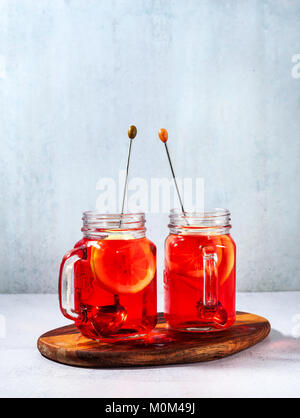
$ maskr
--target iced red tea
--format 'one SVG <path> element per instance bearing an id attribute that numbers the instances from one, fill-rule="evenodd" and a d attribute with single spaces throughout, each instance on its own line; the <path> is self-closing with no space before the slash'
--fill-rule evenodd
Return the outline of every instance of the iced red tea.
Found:
<path id="1" fill-rule="evenodd" d="M 64 315 L 74 320 L 77 327 L 83 335 L 93 339 L 108 338 L 124 338 L 148 333 L 156 324 L 157 303 L 156 298 L 156 246 L 145 237 L 143 225 L 136 229 L 130 229 L 125 220 L 121 229 L 118 220 L 115 224 L 116 230 L 110 224 L 108 228 L 103 226 L 103 220 L 98 220 L 100 226 L 94 230 L 84 230 L 84 238 L 76 244 L 73 250 L 64 257 L 61 269 L 60 291 L 61 297 L 61 307 Z M 71 268 L 74 272 L 73 290 L 74 306 L 69 313 L 68 304 L 64 303 L 63 288 L 67 281 L 62 277 L 67 277 L 68 261 L 72 257 Z"/>
<path id="2" fill-rule="evenodd" d="M 235 288 L 236 284 L 235 271 L 236 249 L 235 244 L 229 233 L 229 214 L 222 212 L 217 212 L 212 215 L 192 215 L 184 217 L 180 215 L 171 215 L 171 233 L 166 240 L 165 249 L 164 289 L 165 295 L 165 318 L 171 328 L 182 330 L 197 331 L 208 331 L 225 329 L 231 326 L 235 320 Z"/>

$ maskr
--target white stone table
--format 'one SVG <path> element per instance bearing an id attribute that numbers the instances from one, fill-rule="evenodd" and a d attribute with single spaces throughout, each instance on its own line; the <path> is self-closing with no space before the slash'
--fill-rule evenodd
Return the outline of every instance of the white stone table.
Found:
<path id="1" fill-rule="evenodd" d="M 69 367 L 52 362 L 42 357 L 36 349 L 36 341 L 42 333 L 68 323 L 59 313 L 56 295 L 0 295 L 0 397 L 233 397 L 300 397 L 300 292 L 280 292 L 278 293 L 243 293 L 238 295 L 237 306 L 239 310 L 251 312 L 264 316 L 269 319 L 272 325 L 272 332 L 265 341 L 250 349 L 222 360 L 206 363 L 146 368 L 93 370 Z M 2 327 L 5 318 L 6 332 Z"/>

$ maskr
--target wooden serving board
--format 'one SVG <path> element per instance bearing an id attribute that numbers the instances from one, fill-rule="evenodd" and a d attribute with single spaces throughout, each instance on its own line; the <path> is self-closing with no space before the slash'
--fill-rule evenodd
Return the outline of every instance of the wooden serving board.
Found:
<path id="1" fill-rule="evenodd" d="M 82 336 L 74 325 L 63 327 L 49 332 L 40 337 L 38 341 L 38 349 L 43 356 L 57 362 L 72 366 L 96 368 L 168 365 L 209 361 L 223 358 L 251 347 L 267 337 L 271 329 L 270 324 L 265 318 L 249 313 L 237 312 L 237 318 L 235 323 L 229 330 L 205 333 L 193 333 L 168 331 L 162 313 L 158 314 L 158 325 L 147 338 L 131 339 L 110 343 L 93 341 Z"/>

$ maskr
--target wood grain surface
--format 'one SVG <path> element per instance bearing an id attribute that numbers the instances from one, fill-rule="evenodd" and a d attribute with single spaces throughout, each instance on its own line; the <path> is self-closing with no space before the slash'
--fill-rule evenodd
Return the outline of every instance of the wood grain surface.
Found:
<path id="1" fill-rule="evenodd" d="M 38 341 L 38 349 L 44 357 L 57 362 L 72 366 L 95 368 L 152 366 L 210 361 L 223 358 L 251 347 L 267 337 L 271 329 L 270 324 L 265 318 L 249 313 L 237 312 L 237 318 L 235 323 L 229 330 L 214 332 L 202 333 L 175 332 L 167 330 L 162 313 L 158 314 L 158 326 L 145 338 L 133 339 L 111 342 L 101 342 L 90 340 L 82 336 L 74 325 L 63 327 L 49 332 L 41 336 Z"/>

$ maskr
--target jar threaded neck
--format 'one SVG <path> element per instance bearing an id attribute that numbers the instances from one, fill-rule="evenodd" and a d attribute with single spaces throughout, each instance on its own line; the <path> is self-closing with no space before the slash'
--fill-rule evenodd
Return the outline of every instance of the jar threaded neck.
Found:
<path id="1" fill-rule="evenodd" d="M 231 227 L 231 215 L 228 209 L 219 209 L 219 208 L 211 211 L 197 212 L 185 212 L 175 209 L 171 210 L 169 217 L 170 217 L 169 229 L 171 234 L 179 234 L 202 235 L 220 235 L 229 234 Z"/>
<path id="2" fill-rule="evenodd" d="M 110 235 L 119 235 L 121 240 L 122 237 L 141 238 L 145 237 L 146 228 L 145 227 L 145 213 L 107 214 L 94 211 L 88 211 L 83 213 L 82 219 L 83 221 L 83 226 L 81 230 L 85 238 L 91 238 L 102 239 Z"/>

